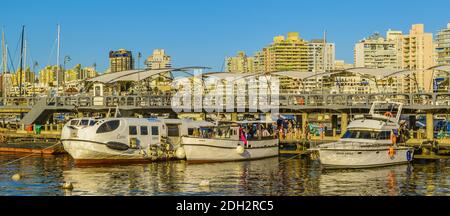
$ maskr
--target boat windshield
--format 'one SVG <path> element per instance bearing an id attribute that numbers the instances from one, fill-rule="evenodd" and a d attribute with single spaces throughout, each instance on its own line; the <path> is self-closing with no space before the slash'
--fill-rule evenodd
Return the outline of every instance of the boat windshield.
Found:
<path id="1" fill-rule="evenodd" d="M 344 139 L 364 139 L 381 140 L 385 140 L 390 139 L 390 131 L 376 131 L 356 130 L 349 130 L 341 137 Z"/>

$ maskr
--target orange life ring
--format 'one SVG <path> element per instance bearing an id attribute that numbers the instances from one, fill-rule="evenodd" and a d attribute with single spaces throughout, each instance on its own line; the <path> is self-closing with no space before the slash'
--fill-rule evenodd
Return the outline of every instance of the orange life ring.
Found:
<path id="1" fill-rule="evenodd" d="M 386 112 L 385 111 L 384 116 L 387 117 L 393 118 L 393 114 L 390 112 Z"/>

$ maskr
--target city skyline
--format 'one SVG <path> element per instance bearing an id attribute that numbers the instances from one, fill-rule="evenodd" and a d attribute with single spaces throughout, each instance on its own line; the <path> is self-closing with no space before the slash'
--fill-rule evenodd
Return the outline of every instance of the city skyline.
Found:
<path id="1" fill-rule="evenodd" d="M 331 1 L 307 2 L 272 3 L 268 1 L 259 1 L 256 5 L 252 0 L 238 4 L 232 1 L 210 3 L 206 1 L 194 1 L 184 2 L 180 1 L 152 2 L 134 1 L 130 4 L 122 5 L 117 1 L 98 1 L 87 4 L 82 1 L 61 3 L 58 7 L 50 2 L 27 2 L 26 7 L 16 2 L 7 2 L 2 5 L 8 10 L 0 14 L 0 25 L 5 27 L 7 40 L 16 70 L 19 52 L 17 48 L 21 25 L 28 27 L 26 33 L 29 52 L 29 61 L 36 61 L 40 63 L 37 70 L 56 63 L 56 25 L 61 23 L 61 60 L 68 54 L 73 60 L 68 64 L 70 68 L 79 63 L 87 67 L 96 63 L 98 71 L 103 72 L 108 68 L 108 51 L 123 48 L 129 50 L 136 54 L 141 51 L 143 58 L 140 62 L 143 69 L 143 59 L 151 55 L 154 49 L 163 48 L 172 57 L 173 67 L 199 65 L 211 67 L 215 71 L 225 70 L 224 61 L 225 57 L 234 55 L 241 50 L 251 55 L 271 42 L 273 37 L 288 32 L 299 32 L 301 37 L 309 40 L 323 37 L 323 31 L 327 31 L 327 41 L 336 44 L 336 59 L 341 59 L 353 64 L 353 48 L 355 43 L 375 32 L 383 33 L 389 29 L 398 30 L 407 33 L 412 24 L 423 23 L 426 31 L 435 34 L 450 21 L 450 16 L 445 11 L 445 6 L 450 4 L 443 1 L 432 1 L 423 6 L 420 1 L 400 2 L 390 3 L 380 17 L 380 11 L 370 15 L 366 6 L 355 1 L 335 2 Z M 388 1 L 377 1 L 379 5 L 386 5 Z M 267 13 L 270 16 L 260 16 Z M 304 8 L 316 8 L 310 10 Z"/>

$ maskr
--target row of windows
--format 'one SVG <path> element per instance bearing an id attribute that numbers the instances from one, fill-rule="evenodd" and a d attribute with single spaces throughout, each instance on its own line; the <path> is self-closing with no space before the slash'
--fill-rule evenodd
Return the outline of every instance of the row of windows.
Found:
<path id="1" fill-rule="evenodd" d="M 104 133 L 111 132 L 117 129 L 120 125 L 120 121 L 118 120 L 111 120 L 113 121 L 108 121 L 104 123 L 97 129 L 97 133 Z M 140 130 L 140 135 L 149 135 L 149 131 L 147 126 L 139 126 Z M 138 135 L 138 133 L 137 126 L 129 126 L 129 135 Z M 157 126 L 152 126 L 151 129 L 151 135 L 159 135 L 159 130 Z"/>
<path id="2" fill-rule="evenodd" d="M 129 135 L 138 135 L 138 133 L 137 126 L 129 126 Z M 146 126 L 140 126 L 140 135 L 149 135 L 148 131 L 148 127 Z M 152 126 L 151 129 L 151 135 L 159 135 L 159 131 L 157 126 Z"/>

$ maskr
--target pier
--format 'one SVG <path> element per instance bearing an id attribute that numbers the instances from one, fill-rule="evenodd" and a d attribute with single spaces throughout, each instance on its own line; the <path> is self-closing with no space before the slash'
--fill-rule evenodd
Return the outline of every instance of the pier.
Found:
<path id="1" fill-rule="evenodd" d="M 206 69 L 202 67 L 187 67 L 181 68 L 150 70 L 135 70 L 107 73 L 88 80 L 82 91 L 73 96 L 63 93 L 52 96 L 44 96 L 0 97 L 0 114 L 4 120 L 0 124 L 3 145 L 13 142 L 18 143 L 35 143 L 48 146 L 57 141 L 63 124 L 71 118 L 78 117 L 107 117 L 118 111 L 122 117 L 147 117 L 164 115 L 174 117 L 192 117 L 199 120 L 216 120 L 220 118 L 233 121 L 251 119 L 263 119 L 274 118 L 268 113 L 254 108 L 254 104 L 250 104 L 248 95 L 232 95 L 230 101 L 234 102 L 230 110 L 230 102 L 217 102 L 213 107 L 205 104 L 205 94 L 188 101 L 172 101 L 173 96 L 182 90 L 171 87 L 163 91 L 155 91 L 148 82 L 161 78 L 161 74 Z M 291 127 L 280 139 L 281 153 L 304 155 L 310 153 L 306 150 L 313 144 L 336 141 L 347 129 L 347 125 L 354 117 L 366 114 L 374 101 L 394 101 L 404 103 L 402 114 L 409 126 L 408 130 L 407 144 L 416 148 L 417 157 L 434 159 L 447 157 L 450 152 L 450 134 L 448 130 L 443 133 L 435 128 L 435 119 L 438 115 L 441 120 L 448 122 L 450 118 L 450 92 L 422 93 L 391 93 L 379 91 L 375 93 L 354 94 L 328 93 L 322 89 L 311 92 L 306 92 L 304 87 L 295 91 L 287 89 L 281 89 L 270 95 L 277 99 L 266 104 L 266 108 L 276 108 L 279 114 L 278 118 L 284 119 L 288 116 L 291 122 Z M 200 77 L 194 74 L 188 82 L 197 80 L 202 85 L 193 87 L 206 89 L 204 77 L 214 76 L 222 79 L 231 75 L 234 79 L 244 79 L 268 74 L 264 73 L 245 74 L 221 73 L 205 73 Z M 325 125 L 323 134 L 312 133 L 310 137 L 306 137 L 303 130 L 307 122 Z M 283 78 L 300 79 L 300 83 L 307 79 L 303 73 L 274 72 L 269 74 Z M 175 112 L 172 107 L 195 107 L 200 100 L 201 108 L 194 111 Z M 120 85 L 127 82 L 134 84 L 137 91 L 121 91 Z M 342 72 L 359 73 L 354 71 L 362 69 L 355 69 L 332 72 L 321 74 L 328 75 Z M 399 72 L 387 71 L 381 71 L 389 76 Z M 147 82 L 147 89 L 143 91 L 142 80 Z M 218 108 L 223 112 L 207 112 Z M 418 127 L 416 123 L 422 121 L 422 127 Z M 367 76 L 377 71 L 365 72 Z M 55 120 L 57 113 L 61 117 Z M 2 149 L 12 149 L 8 146 Z M 5 117 L 11 118 L 6 122 Z"/>
<path id="2" fill-rule="evenodd" d="M 449 121 L 450 105 L 441 102 L 450 99 L 450 93 L 382 94 L 375 94 L 279 94 L 279 105 L 280 115 L 292 115 L 299 123 L 301 129 L 305 122 L 330 121 L 332 128 L 326 131 L 323 138 L 313 135 L 309 141 L 301 136 L 288 135 L 286 139 L 280 139 L 281 145 L 286 146 L 296 145 L 295 149 L 282 150 L 281 153 L 292 154 L 292 153 L 307 154 L 305 143 L 330 142 L 338 140 L 342 131 L 345 131 L 349 121 L 353 116 L 367 113 L 373 100 L 390 100 L 404 103 L 404 115 L 411 115 L 408 119 L 411 123 L 417 121 L 415 115 L 422 115 L 426 120 L 426 127 L 422 129 L 410 128 L 410 136 L 406 144 L 413 146 L 422 153 L 416 157 L 432 159 L 447 158 L 450 151 L 450 137 L 435 138 L 434 115 L 444 115 Z M 57 140 L 62 127 L 62 123 L 49 123 L 48 121 L 54 113 L 71 113 L 76 117 L 91 116 L 93 112 L 104 115 L 116 109 L 120 110 L 122 116 L 136 116 L 136 114 L 147 116 L 151 114 L 165 114 L 178 115 L 171 109 L 171 94 L 155 95 L 149 95 L 117 96 L 70 96 L 48 97 L 18 97 L 0 98 L 0 114 L 14 114 L 24 116 L 20 121 L 4 123 L 0 122 L 2 128 L 0 132 L 4 139 L 13 140 L 20 143 L 24 143 L 33 141 L 37 143 L 52 143 Z M 203 120 L 210 114 L 205 112 L 196 113 Z M 248 112 L 244 114 L 263 115 L 265 113 L 253 113 Z M 237 113 L 232 113 L 230 118 L 237 118 Z M 33 131 L 26 130 L 31 124 Z M 36 131 L 36 127 L 40 128 L 39 134 Z M 249 110 L 248 103 L 244 110 Z"/>

